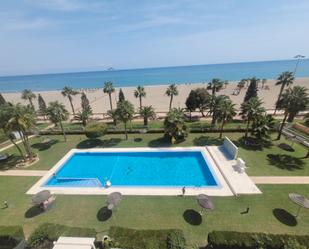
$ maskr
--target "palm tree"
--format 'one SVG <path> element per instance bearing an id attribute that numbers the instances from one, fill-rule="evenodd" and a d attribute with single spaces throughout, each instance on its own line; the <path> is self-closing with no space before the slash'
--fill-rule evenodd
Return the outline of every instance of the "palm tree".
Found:
<path id="1" fill-rule="evenodd" d="M 287 87 L 293 84 L 294 80 L 294 76 L 293 72 L 287 71 L 283 72 L 282 72 L 277 79 L 276 85 L 281 85 L 281 86 L 278 97 L 275 108 L 274 115 L 275 115 L 278 108 L 277 106 L 279 101 L 280 101 L 282 93 L 283 93 L 285 87 L 287 86 Z"/>
<path id="2" fill-rule="evenodd" d="M 269 131 L 275 126 L 275 122 L 274 118 L 270 115 L 265 113 L 264 115 L 258 116 L 252 126 L 252 133 L 256 138 L 261 139 L 264 137 L 267 138 L 269 137 Z"/>
<path id="3" fill-rule="evenodd" d="M 111 111 L 113 109 L 112 106 L 112 100 L 111 95 L 115 90 L 114 86 L 113 88 L 113 83 L 109 81 L 104 83 L 103 92 L 108 94 L 109 95 L 110 107 Z"/>
<path id="4" fill-rule="evenodd" d="M 236 114 L 235 103 L 234 105 L 230 99 L 225 99 L 219 103 L 217 110 L 217 114 L 218 120 L 222 122 L 220 132 L 219 138 L 222 138 L 223 129 L 225 124 L 229 121 L 231 121 Z"/>
<path id="5" fill-rule="evenodd" d="M 52 123 L 54 123 L 56 126 L 59 122 L 62 132 L 65 142 L 67 141 L 66 135 L 63 126 L 62 121 L 64 121 L 68 119 L 69 114 L 64 105 L 63 104 L 58 102 L 59 101 L 53 101 L 55 102 L 50 102 L 48 107 L 47 110 L 47 114 Z"/>
<path id="6" fill-rule="evenodd" d="M 213 113 L 214 105 L 214 100 L 216 93 L 217 92 L 218 92 L 223 88 L 224 82 L 219 79 L 215 78 L 216 79 L 212 79 L 212 81 L 208 83 L 207 89 L 210 90 L 211 90 L 211 94 L 212 98 L 211 97 L 210 113 Z"/>
<path id="7" fill-rule="evenodd" d="M 91 109 L 87 108 L 85 109 L 83 109 L 76 114 L 75 118 L 81 122 L 84 127 L 86 126 L 90 117 L 92 113 Z"/>
<path id="8" fill-rule="evenodd" d="M 176 141 L 184 138 L 186 134 L 186 130 L 185 119 L 184 110 L 180 108 L 173 108 L 168 112 L 166 117 L 164 121 L 164 125 L 165 135 L 169 137 L 170 138 L 172 143 L 178 142 Z"/>
<path id="9" fill-rule="evenodd" d="M 277 139 L 280 140 L 282 132 L 284 126 L 288 116 L 292 117 L 293 119 L 298 112 L 303 111 L 307 109 L 309 104 L 309 99 L 306 87 L 297 86 L 288 89 L 282 94 L 281 98 L 278 103 L 278 109 L 283 109 L 284 111 L 284 117 L 280 127 Z"/>
<path id="10" fill-rule="evenodd" d="M 11 115 L 11 116 L 6 125 L 6 129 L 12 131 L 17 131 L 19 134 L 23 144 L 26 152 L 30 160 L 34 159 L 33 158 L 33 154 L 29 141 L 28 134 L 31 129 L 35 127 L 35 115 L 33 110 L 31 106 L 24 106 L 19 103 L 15 105 L 11 104 L 11 109 L 10 107 Z"/>
<path id="11" fill-rule="evenodd" d="M 166 90 L 165 94 L 170 97 L 170 99 L 169 110 L 171 110 L 172 106 L 173 97 L 178 95 L 179 93 L 176 85 L 175 84 L 171 84 L 171 86 L 170 84 Z"/>
<path id="12" fill-rule="evenodd" d="M 151 106 L 144 106 L 140 108 L 139 114 L 143 117 L 144 121 L 144 126 L 148 126 L 148 119 L 151 118 L 155 118 L 156 115 L 153 107 Z"/>
<path id="13" fill-rule="evenodd" d="M 124 123 L 125 130 L 125 134 L 126 140 L 128 139 L 127 128 L 127 122 L 131 121 L 133 118 L 134 112 L 134 108 L 133 104 L 126 100 L 122 101 L 117 103 L 116 115 L 119 120 Z"/>
<path id="14" fill-rule="evenodd" d="M 229 97 L 225 95 L 221 95 L 217 96 L 214 96 L 213 103 L 213 107 L 212 120 L 211 124 L 214 126 L 215 125 L 218 118 L 217 111 L 218 108 L 221 102 L 223 102 L 229 100 Z"/>
<path id="15" fill-rule="evenodd" d="M 65 86 L 61 92 L 63 96 L 68 98 L 70 103 L 73 115 L 74 116 L 75 116 L 75 112 L 74 107 L 72 101 L 72 96 L 74 96 L 78 94 L 79 94 L 79 92 L 74 90 L 75 89 Z"/>
<path id="16" fill-rule="evenodd" d="M 134 94 L 135 98 L 139 98 L 140 106 L 140 110 L 142 107 L 142 98 L 145 98 L 146 97 L 146 93 L 144 87 L 142 86 L 138 86 L 134 92 Z"/>
<path id="17" fill-rule="evenodd" d="M 21 98 L 25 100 L 28 100 L 30 105 L 33 110 L 34 110 L 33 100 L 32 102 L 32 100 L 36 98 L 36 95 L 29 89 L 24 89 L 22 92 Z"/>
<path id="18" fill-rule="evenodd" d="M 14 130 L 15 132 L 16 131 L 15 129 L 13 130 L 13 126 L 8 122 L 12 119 L 13 110 L 14 106 L 9 104 L 4 104 L 6 105 L 1 106 L 0 111 L 0 128 L 6 136 L 17 149 L 25 162 L 26 158 L 23 152 L 19 146 L 14 140 L 15 139 L 14 136 L 11 135 Z"/>
<path id="19" fill-rule="evenodd" d="M 264 113 L 265 113 L 265 109 L 262 107 L 263 103 L 260 99 L 256 97 L 252 97 L 247 101 L 242 103 L 241 108 L 241 114 L 245 120 L 246 120 L 247 124 L 245 135 L 244 137 L 247 138 L 250 124 L 253 121 Z"/>
<path id="20" fill-rule="evenodd" d="M 107 114 L 113 121 L 113 125 L 116 126 L 117 125 L 117 121 L 118 119 L 116 110 L 109 110 L 108 109 Z"/>

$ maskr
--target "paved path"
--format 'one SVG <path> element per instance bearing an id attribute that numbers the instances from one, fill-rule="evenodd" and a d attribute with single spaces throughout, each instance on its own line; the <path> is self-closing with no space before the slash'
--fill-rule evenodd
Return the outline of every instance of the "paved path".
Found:
<path id="1" fill-rule="evenodd" d="M 5 171 L 0 171 L 0 176 L 43 176 L 49 171 L 45 170 L 9 170 Z"/>
<path id="2" fill-rule="evenodd" d="M 257 176 L 253 177 L 250 177 L 256 185 L 257 184 L 309 184 L 309 176 Z"/>

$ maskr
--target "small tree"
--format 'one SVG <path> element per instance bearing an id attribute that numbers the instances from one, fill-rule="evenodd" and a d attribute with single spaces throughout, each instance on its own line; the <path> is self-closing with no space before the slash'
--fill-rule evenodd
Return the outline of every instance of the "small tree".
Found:
<path id="1" fill-rule="evenodd" d="M 113 88 L 113 83 L 109 81 L 104 83 L 103 92 L 108 94 L 109 98 L 110 106 L 111 111 L 113 109 L 112 106 L 112 100 L 111 95 L 115 90 L 114 86 Z"/>
<path id="2" fill-rule="evenodd" d="M 36 98 L 36 96 L 30 89 L 26 89 L 22 91 L 22 93 L 21 98 L 25 100 L 28 100 L 30 105 L 33 110 L 35 109 L 33 103 L 33 101 L 32 100 Z"/>
<path id="3" fill-rule="evenodd" d="M 134 112 L 134 108 L 133 104 L 126 100 L 117 103 L 116 115 L 119 120 L 124 123 L 125 131 L 125 136 L 126 140 L 128 139 L 127 128 L 127 123 L 133 119 Z"/>
<path id="4" fill-rule="evenodd" d="M 245 119 L 247 123 L 245 135 L 244 137 L 247 138 L 249 129 L 251 123 L 264 113 L 265 113 L 265 109 L 262 107 L 263 103 L 261 100 L 256 97 L 252 97 L 247 101 L 241 104 L 241 114 L 243 118 L 244 119 Z"/>
<path id="5" fill-rule="evenodd" d="M 245 102 L 249 101 L 250 99 L 255 97 L 255 99 L 258 95 L 257 96 L 258 89 L 258 85 L 259 79 L 257 79 L 254 77 L 250 79 L 250 83 L 245 96 L 244 101 Z"/>
<path id="6" fill-rule="evenodd" d="M 75 110 L 73 104 L 73 96 L 77 95 L 78 93 L 79 95 L 79 92 L 74 90 L 73 88 L 65 86 L 61 92 L 61 93 L 63 96 L 68 98 L 70 103 L 73 115 L 74 117 L 75 115 Z"/>
<path id="7" fill-rule="evenodd" d="M 148 124 L 148 119 L 151 118 L 155 118 L 156 115 L 153 107 L 151 106 L 144 106 L 140 109 L 139 113 L 143 118 L 144 122 L 144 126 L 147 126 Z"/>
<path id="8" fill-rule="evenodd" d="M 165 94 L 170 97 L 169 111 L 170 110 L 171 110 L 172 107 L 173 97 L 178 95 L 179 93 L 176 85 L 175 84 L 171 84 L 166 90 Z"/>
<path id="9" fill-rule="evenodd" d="M 82 110 L 78 112 L 75 118 L 81 122 L 84 127 L 86 126 L 89 119 L 92 114 L 92 109 L 90 105 L 89 101 L 85 93 L 83 92 L 81 96 L 81 104 Z"/>
<path id="10" fill-rule="evenodd" d="M 81 106 L 83 110 L 88 110 L 92 112 L 92 109 L 89 101 L 86 94 L 83 92 L 81 95 Z"/>
<path id="11" fill-rule="evenodd" d="M 205 116 L 204 111 L 210 108 L 211 102 L 211 96 L 208 92 L 206 88 L 198 88 L 193 91 L 195 91 L 197 100 L 196 99 L 197 105 L 197 107 L 201 113 L 204 118 Z"/>
<path id="12" fill-rule="evenodd" d="M 0 106 L 4 106 L 6 103 L 6 101 L 0 92 Z"/>
<path id="13" fill-rule="evenodd" d="M 188 97 L 187 96 L 186 102 L 186 106 L 190 113 L 190 122 L 192 119 L 191 112 L 195 111 L 198 106 L 197 100 L 197 96 L 196 91 L 192 90 L 191 90 Z"/>
<path id="14" fill-rule="evenodd" d="M 38 94 L 38 100 L 39 114 L 44 116 L 44 120 L 46 117 L 47 107 L 45 101 L 41 95 L 42 94 Z"/>
<path id="15" fill-rule="evenodd" d="M 119 94 L 118 99 L 119 97 L 119 102 L 121 102 L 125 100 L 125 97 L 123 92 L 121 88 L 120 87 Z"/>
<path id="16" fill-rule="evenodd" d="M 53 101 L 55 102 L 50 102 L 48 107 L 47 110 L 47 114 L 51 122 L 55 124 L 56 126 L 59 122 L 65 142 L 67 141 L 66 135 L 63 126 L 62 122 L 68 119 L 69 115 L 69 114 L 64 105 L 63 104 L 58 102 L 59 101 Z"/>
<path id="17" fill-rule="evenodd" d="M 142 86 L 138 86 L 134 92 L 134 94 L 135 98 L 139 98 L 140 108 L 141 110 L 142 106 L 142 98 L 145 98 L 146 97 L 146 93 L 144 87 Z"/>
<path id="18" fill-rule="evenodd" d="M 184 114 L 184 113 L 183 109 L 179 108 L 173 108 L 168 112 L 166 117 L 164 121 L 164 124 L 165 136 L 169 137 L 171 142 L 173 144 L 183 139 L 186 135 L 187 134 L 186 129 Z"/>
<path id="19" fill-rule="evenodd" d="M 227 98 L 221 101 L 220 102 L 217 109 L 216 109 L 218 120 L 222 122 L 221 126 L 220 133 L 219 137 L 222 138 L 223 129 L 225 124 L 230 121 L 234 119 L 233 118 L 236 114 L 235 104 L 233 104 L 231 100 Z"/>
<path id="20" fill-rule="evenodd" d="M 107 125 L 105 123 L 101 123 L 95 122 L 96 123 L 91 123 L 87 124 L 84 130 L 85 132 L 86 137 L 92 139 L 100 137 L 106 134 L 107 129 Z"/>

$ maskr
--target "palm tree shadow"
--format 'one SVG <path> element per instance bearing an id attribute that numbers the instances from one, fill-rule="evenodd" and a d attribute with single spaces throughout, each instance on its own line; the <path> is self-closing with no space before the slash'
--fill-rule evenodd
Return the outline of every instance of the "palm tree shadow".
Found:
<path id="1" fill-rule="evenodd" d="M 57 139 L 52 139 L 51 141 L 47 142 L 36 143 L 31 145 L 31 147 L 40 150 L 38 151 L 43 151 L 48 149 L 50 148 L 54 145 L 58 143 L 60 141 Z"/>
<path id="2" fill-rule="evenodd" d="M 269 164 L 281 169 L 292 171 L 295 170 L 299 170 L 304 168 L 304 161 L 300 159 L 289 155 L 283 154 L 267 154 L 267 157 Z"/>
<path id="3" fill-rule="evenodd" d="M 290 152 L 294 152 L 295 150 L 289 145 L 285 143 L 281 143 L 277 146 L 280 148 L 286 151 Z"/>
<path id="4" fill-rule="evenodd" d="M 148 142 L 148 146 L 151 147 L 169 147 L 171 146 L 171 142 L 166 138 L 165 137 L 162 137 L 155 139 Z"/>
<path id="5" fill-rule="evenodd" d="M 42 209 L 37 206 L 34 206 L 30 208 L 26 211 L 24 216 L 26 217 L 24 218 L 32 218 L 41 214 L 44 212 Z"/>
<path id="6" fill-rule="evenodd" d="M 233 141 L 237 147 L 244 148 L 242 149 L 256 151 L 261 151 L 265 148 L 270 148 L 273 146 L 272 141 L 265 139 L 258 139 L 254 137 L 250 137 L 246 138 L 246 139 L 242 137 L 236 141 Z"/>
<path id="7" fill-rule="evenodd" d="M 14 154 L 15 155 L 8 156 L 10 157 L 5 160 L 1 161 L 0 162 L 0 170 L 7 170 L 15 167 L 19 160 L 23 159 L 22 158 L 21 156 L 18 156 Z"/>
<path id="8" fill-rule="evenodd" d="M 98 211 L 97 216 L 97 220 L 102 221 L 102 222 L 106 221 L 111 218 L 112 214 L 112 210 L 110 210 L 105 206 L 103 207 Z"/>
<path id="9" fill-rule="evenodd" d="M 275 216 L 277 220 L 284 224 L 288 226 L 295 226 L 297 225 L 297 221 L 295 217 L 290 213 L 283 209 L 273 209 L 273 215 Z"/>
<path id="10" fill-rule="evenodd" d="M 185 221 L 191 225 L 192 225 L 196 226 L 201 224 L 202 222 L 202 216 L 196 211 L 192 209 L 190 209 L 186 210 L 183 214 L 183 217 Z"/>
<path id="11" fill-rule="evenodd" d="M 223 141 L 224 140 L 216 137 L 204 136 L 199 136 L 201 137 L 194 138 L 193 142 L 195 146 L 204 146 L 208 145 L 209 146 L 213 145 L 217 146 L 222 145 Z"/>
<path id="12" fill-rule="evenodd" d="M 112 138 L 104 140 L 98 139 L 87 139 L 80 142 L 76 147 L 80 149 L 85 149 L 99 147 L 111 147 L 115 146 L 121 142 L 121 139 L 119 138 Z"/>

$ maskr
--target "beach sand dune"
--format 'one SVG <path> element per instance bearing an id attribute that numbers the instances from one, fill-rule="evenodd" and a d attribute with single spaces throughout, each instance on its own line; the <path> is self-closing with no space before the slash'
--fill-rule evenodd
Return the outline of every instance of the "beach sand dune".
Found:
<path id="1" fill-rule="evenodd" d="M 145 86 L 147 96 L 143 100 L 143 105 L 151 105 L 155 108 L 156 112 L 164 112 L 168 111 L 169 103 L 169 97 L 165 95 L 167 85 L 159 85 L 155 86 Z M 99 90 L 85 91 L 85 92 L 91 104 L 94 113 L 106 113 L 110 108 L 108 95 L 104 93 L 102 89 L 97 89 Z M 269 88 L 269 90 L 259 88 L 258 96 L 264 101 L 264 106 L 268 109 L 273 109 L 281 86 L 275 86 L 275 80 L 268 80 L 266 84 Z M 188 84 L 178 84 L 179 95 L 174 97 L 173 103 L 173 107 L 185 107 L 185 101 L 190 91 L 199 87 L 206 87 L 207 84 L 186 83 Z M 63 97 L 60 91 L 48 91 L 36 92 L 35 89 L 31 89 L 37 94 L 40 93 L 43 97 L 46 103 L 57 100 L 66 106 L 67 110 L 71 112 L 71 108 L 68 99 Z M 233 91 L 236 87 L 236 82 L 231 82 L 225 89 L 223 89 L 217 94 L 223 94 L 228 95 L 237 106 L 238 109 L 243 101 L 246 90 L 244 88 L 238 96 L 233 95 Z M 139 106 L 139 100 L 134 97 L 134 93 L 135 87 L 122 87 L 126 99 L 132 102 L 137 110 Z M 4 93 L 3 95 L 7 101 L 10 101 L 14 103 L 22 103 L 26 105 L 27 101 L 21 99 L 21 93 Z M 295 80 L 294 85 L 299 85 L 308 88 L 309 86 L 309 78 L 299 78 Z M 73 96 L 73 103 L 77 112 L 80 108 L 80 95 Z M 116 88 L 116 92 L 112 94 L 113 107 L 116 107 L 116 99 L 118 99 L 119 88 Z M 37 100 L 33 100 L 37 109 L 38 107 Z"/>

